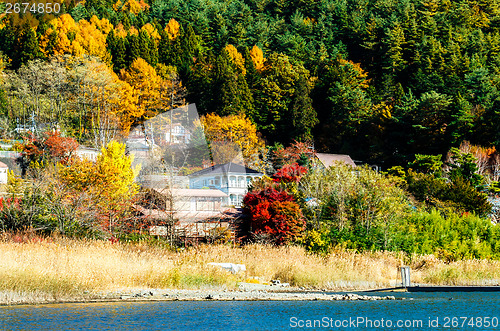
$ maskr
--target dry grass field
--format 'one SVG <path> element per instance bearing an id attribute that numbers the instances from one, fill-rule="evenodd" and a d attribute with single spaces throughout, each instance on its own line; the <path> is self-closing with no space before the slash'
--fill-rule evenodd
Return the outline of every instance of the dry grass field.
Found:
<path id="1" fill-rule="evenodd" d="M 96 298 L 109 291 L 138 288 L 168 288 L 201 289 L 206 288 L 237 289 L 237 283 L 256 277 L 264 281 L 279 279 L 283 282 L 288 282 L 293 286 L 311 289 L 346 290 L 395 286 L 398 278 L 398 265 L 409 264 L 412 268 L 412 281 L 417 283 L 474 285 L 491 284 L 500 280 L 500 262 L 483 260 L 460 261 L 447 264 L 431 256 L 414 256 L 410 259 L 402 253 L 378 252 L 360 254 L 344 250 L 333 251 L 327 257 L 310 254 L 300 247 L 274 247 L 259 245 L 251 245 L 240 247 L 203 245 L 175 251 L 165 247 L 143 243 L 124 244 L 106 241 L 78 240 L 56 237 L 42 238 L 37 236 L 8 234 L 0 238 L 0 303 L 13 302 L 41 302 L 63 300 L 80 300 Z M 210 262 L 227 262 L 245 264 L 247 271 L 235 275 L 215 267 L 206 265 Z"/>

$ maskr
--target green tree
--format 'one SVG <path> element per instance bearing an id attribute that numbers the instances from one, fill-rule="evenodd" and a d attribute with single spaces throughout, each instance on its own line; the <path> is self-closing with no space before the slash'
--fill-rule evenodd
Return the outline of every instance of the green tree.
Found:
<path id="1" fill-rule="evenodd" d="M 41 58 L 41 54 L 37 37 L 35 32 L 31 26 L 27 22 L 23 27 L 17 30 L 17 38 L 15 50 L 12 59 L 12 67 L 16 69 L 30 61 L 39 58 Z"/>
<path id="2" fill-rule="evenodd" d="M 434 175 L 441 177 L 442 173 L 443 162 L 441 161 L 442 155 L 426 155 L 416 154 L 414 161 L 408 164 L 408 167 L 414 171 L 420 173 Z"/>
<path id="3" fill-rule="evenodd" d="M 286 143 L 292 142 L 293 140 L 306 138 L 313 128 L 317 123 L 317 115 L 311 104 L 309 93 L 314 85 L 314 80 L 310 77 L 310 73 L 300 64 L 292 62 L 289 57 L 281 54 L 273 53 L 266 60 L 255 96 L 256 106 L 260 111 L 255 114 L 254 120 L 257 124 L 260 130 L 264 132 L 269 139 Z"/>
<path id="4" fill-rule="evenodd" d="M 127 38 L 127 57 L 126 55 L 127 63 L 127 67 L 131 65 L 135 60 L 141 57 L 142 49 L 141 51 L 141 46 L 139 42 L 139 38 L 137 35 L 128 33 Z"/>
<path id="5" fill-rule="evenodd" d="M 450 168 L 448 174 L 451 180 L 454 181 L 458 180 L 459 178 L 470 183 L 473 187 L 477 188 L 482 185 L 484 180 L 483 176 L 478 173 L 478 167 L 476 162 L 476 158 L 470 153 L 465 153 L 461 152 L 458 148 L 451 148 L 449 155 L 449 160 L 447 164 Z"/>
<path id="6" fill-rule="evenodd" d="M 216 59 L 213 82 L 215 101 L 216 113 L 224 116 L 228 115 L 245 114 L 253 114 L 253 97 L 249 89 L 245 79 L 244 73 L 239 70 L 236 65 L 231 59 L 228 53 L 224 50 L 220 56 Z"/>

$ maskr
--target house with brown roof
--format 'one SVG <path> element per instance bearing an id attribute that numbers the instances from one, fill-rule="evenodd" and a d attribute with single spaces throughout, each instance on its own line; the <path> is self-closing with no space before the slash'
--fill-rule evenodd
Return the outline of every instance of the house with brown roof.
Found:
<path id="1" fill-rule="evenodd" d="M 341 154 L 319 153 L 315 153 L 316 158 L 317 158 L 324 167 L 327 168 L 340 162 L 351 166 L 355 169 L 356 165 L 350 156 L 345 154 Z"/>
<path id="2" fill-rule="evenodd" d="M 148 201 L 153 202 L 155 206 L 164 211 L 173 214 L 174 218 L 178 219 L 185 222 L 197 220 L 204 220 L 212 218 L 217 218 L 221 216 L 223 200 L 227 198 L 227 194 L 217 189 L 180 189 L 158 188 L 152 188 L 148 190 Z"/>
<path id="3" fill-rule="evenodd" d="M 173 236 L 183 238 L 198 238 L 195 240 L 206 237 L 216 228 L 229 228 L 229 217 L 225 214 L 222 206 L 224 199 L 227 199 L 227 194 L 217 189 L 175 189 L 154 187 L 144 188 L 144 196 L 142 205 L 135 205 L 134 208 L 138 217 L 143 218 L 148 218 L 152 224 L 165 224 L 162 226 L 153 225 L 150 229 L 152 235 Z"/>

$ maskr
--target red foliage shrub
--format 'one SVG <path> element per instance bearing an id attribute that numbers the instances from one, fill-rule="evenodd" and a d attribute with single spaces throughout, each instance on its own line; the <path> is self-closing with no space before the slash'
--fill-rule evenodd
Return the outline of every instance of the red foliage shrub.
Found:
<path id="1" fill-rule="evenodd" d="M 63 163 L 68 161 L 72 153 L 78 148 L 79 144 L 75 139 L 66 137 L 61 137 L 59 131 L 47 132 L 40 137 L 37 137 L 32 134 L 25 138 L 25 143 L 20 146 L 23 160 L 25 159 L 27 163 L 35 161 L 52 160 L 63 162 Z"/>
<path id="2" fill-rule="evenodd" d="M 20 199 L 16 197 L 14 198 L 9 198 L 5 199 L 4 197 L 0 197 L 0 212 L 4 210 L 4 208 L 15 207 L 13 208 L 19 209 L 19 207 Z"/>
<path id="3" fill-rule="evenodd" d="M 275 151 L 273 157 L 276 160 L 281 160 L 277 163 L 289 164 L 293 164 L 298 162 L 302 155 L 304 155 L 311 159 L 314 155 L 314 149 L 311 143 L 298 142 L 296 141 L 287 148 L 282 148 Z"/>
<path id="4" fill-rule="evenodd" d="M 302 176 L 307 173 L 307 168 L 300 166 L 296 163 L 295 164 L 287 165 L 284 166 L 276 172 L 273 176 L 273 181 L 278 182 L 282 182 L 286 183 L 293 182 L 299 182 Z"/>
<path id="5" fill-rule="evenodd" d="M 48 133 L 44 143 L 50 156 L 53 158 L 66 162 L 74 151 L 78 148 L 78 143 L 75 139 L 66 137 L 61 137 L 59 131 L 54 131 L 56 132 Z"/>
<path id="6" fill-rule="evenodd" d="M 260 191 L 247 193 L 244 199 L 245 210 L 250 216 L 250 231 L 257 235 L 260 234 L 266 234 L 270 236 L 276 244 L 280 245 L 288 243 L 296 238 L 305 229 L 305 221 L 299 206 L 294 200 L 292 195 L 285 191 L 278 191 L 273 187 Z"/>

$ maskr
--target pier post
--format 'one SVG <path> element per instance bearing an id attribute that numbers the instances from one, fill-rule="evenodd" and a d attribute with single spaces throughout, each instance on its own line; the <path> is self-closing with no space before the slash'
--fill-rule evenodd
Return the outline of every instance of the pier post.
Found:
<path id="1" fill-rule="evenodd" d="M 406 288 L 411 286 L 410 273 L 410 267 L 408 266 L 401 266 L 400 269 L 401 270 L 402 286 Z"/>

